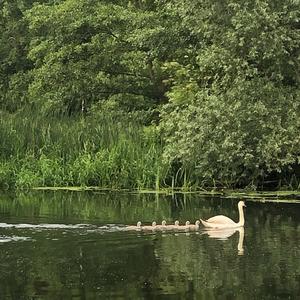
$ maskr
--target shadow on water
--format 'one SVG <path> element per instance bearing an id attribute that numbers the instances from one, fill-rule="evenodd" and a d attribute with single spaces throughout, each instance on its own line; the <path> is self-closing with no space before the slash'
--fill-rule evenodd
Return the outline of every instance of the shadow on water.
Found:
<path id="1" fill-rule="evenodd" d="M 232 230 L 201 230 L 197 232 L 159 232 L 121 231 L 124 226 L 135 224 L 139 219 L 145 224 L 166 219 L 169 225 L 177 219 L 182 223 L 219 214 L 227 215 L 236 221 L 239 217 L 236 208 L 237 200 L 178 195 L 174 197 L 109 193 L 89 193 L 42 192 L 16 195 L 1 195 L 0 204 L 0 299 L 103 299 L 108 298 L 131 299 L 275 299 L 296 299 L 300 293 L 300 206 L 291 204 L 247 202 L 245 229 L 241 228 Z"/>

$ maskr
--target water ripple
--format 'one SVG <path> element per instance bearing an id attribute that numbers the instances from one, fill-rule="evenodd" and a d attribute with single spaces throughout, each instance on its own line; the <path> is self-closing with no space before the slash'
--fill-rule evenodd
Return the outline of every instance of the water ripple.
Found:
<path id="1" fill-rule="evenodd" d="M 24 241 L 33 240 L 29 237 L 15 236 L 8 237 L 10 236 L 0 236 L 0 244 L 3 243 L 11 242 Z"/>

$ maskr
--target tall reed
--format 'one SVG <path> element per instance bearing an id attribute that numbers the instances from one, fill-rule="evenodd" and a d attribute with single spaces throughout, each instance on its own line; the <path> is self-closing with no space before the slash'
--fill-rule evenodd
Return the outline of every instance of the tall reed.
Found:
<path id="1" fill-rule="evenodd" d="M 21 115 L 2 114 L 0 121 L 0 187 L 16 187 L 20 188 L 36 186 L 98 186 L 108 188 L 135 188 L 140 189 L 155 188 L 163 184 L 166 168 L 161 162 L 162 146 L 155 133 L 155 127 L 145 127 L 137 122 L 113 115 L 101 114 L 84 118 L 66 118 L 42 117 L 37 114 L 31 114 L 30 118 Z"/>

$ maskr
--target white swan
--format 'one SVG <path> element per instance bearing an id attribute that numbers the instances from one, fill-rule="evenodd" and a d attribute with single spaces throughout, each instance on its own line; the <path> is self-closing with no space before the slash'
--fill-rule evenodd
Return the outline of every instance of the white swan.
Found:
<path id="1" fill-rule="evenodd" d="M 189 227 L 190 230 L 198 230 L 200 226 L 200 221 L 198 220 L 194 223 L 196 224 L 190 224 Z"/>
<path id="2" fill-rule="evenodd" d="M 164 230 L 167 229 L 166 221 L 164 219 L 161 224 L 162 225 L 156 225 L 156 228 L 160 230 Z"/>
<path id="3" fill-rule="evenodd" d="M 218 229 L 227 228 L 235 228 L 244 226 L 245 221 L 244 216 L 243 207 L 246 207 L 244 201 L 239 201 L 238 205 L 239 215 L 239 222 L 237 223 L 232 220 L 226 216 L 220 215 L 210 218 L 209 219 L 205 221 L 201 219 L 200 220 L 205 227 L 212 228 L 220 228 Z"/>
<path id="4" fill-rule="evenodd" d="M 142 228 L 141 224 L 143 224 L 139 221 L 138 221 L 136 226 L 127 226 L 122 230 L 127 230 L 125 231 L 130 230 L 141 230 Z"/>
<path id="5" fill-rule="evenodd" d="M 156 226 L 156 222 L 155 221 L 151 223 L 153 224 L 149 226 L 142 226 L 141 229 L 144 230 L 155 230 Z"/>
<path id="6" fill-rule="evenodd" d="M 185 231 L 189 230 L 191 225 L 190 226 L 190 221 L 186 221 L 185 224 L 186 225 L 179 225 L 179 221 L 178 224 L 176 220 L 174 227 L 174 229 L 179 230 L 185 230 Z"/>
<path id="7" fill-rule="evenodd" d="M 167 225 L 165 229 L 168 230 L 174 230 L 175 228 L 175 230 L 179 228 L 179 222 L 177 219 L 174 223 L 174 225 Z"/>

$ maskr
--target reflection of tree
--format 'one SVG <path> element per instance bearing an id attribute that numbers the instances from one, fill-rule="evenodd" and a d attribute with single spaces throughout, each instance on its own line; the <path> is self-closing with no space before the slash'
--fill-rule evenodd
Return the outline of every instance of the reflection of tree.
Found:
<path id="1" fill-rule="evenodd" d="M 111 223 L 134 224 L 139 220 L 145 223 L 149 223 L 155 220 L 160 223 L 165 218 L 169 223 L 178 218 L 183 223 L 188 219 L 194 222 L 197 219 L 202 216 L 209 216 L 220 206 L 220 202 L 216 202 L 212 199 L 203 201 L 195 202 L 193 197 L 189 196 L 175 195 L 174 197 L 162 195 L 158 197 L 150 194 L 135 194 L 75 192 L 31 192 L 33 193 L 20 194 L 12 200 L 10 196 L 1 195 L 0 210 L 4 213 L 22 218 L 31 219 L 33 223 L 44 217 L 51 218 L 56 222 L 60 220 L 71 223 L 76 221 L 80 222 L 86 220 L 95 220 L 102 223 Z M 234 211 L 233 215 L 228 207 L 227 210 L 228 214 L 235 216 Z"/>
<path id="2" fill-rule="evenodd" d="M 207 235 L 211 238 L 221 240 L 226 240 L 230 237 L 236 232 L 240 233 L 239 234 L 238 244 L 237 247 L 238 251 L 238 255 L 243 255 L 244 253 L 244 249 L 243 245 L 244 241 L 244 236 L 245 232 L 244 231 L 244 227 L 240 227 L 236 228 L 231 228 L 215 229 L 211 228 L 204 231 L 202 234 L 206 234 Z"/>
<path id="3" fill-rule="evenodd" d="M 8 245 L 5 252 L 0 252 L 0 259 L 7 262 L 5 268 L 6 272 L 0 272 L 0 283 L 1 295 L 10 295 L 7 299 L 27 299 L 34 296 L 38 297 L 43 291 L 43 299 L 70 299 L 74 297 L 80 299 L 93 299 L 97 296 L 109 294 L 132 299 L 141 298 L 141 294 L 146 293 L 146 285 L 151 284 L 151 280 L 157 273 L 158 266 L 153 252 L 152 237 L 137 240 L 136 234 L 127 236 L 125 242 L 121 236 L 115 238 L 115 234 L 111 234 L 103 241 L 99 240 L 99 235 L 95 234 L 91 240 L 87 240 L 80 243 L 74 240 L 74 236 L 63 237 L 59 235 L 60 241 L 53 241 L 45 238 L 44 234 L 40 233 L 36 237 L 36 244 L 24 243 L 20 248 L 12 244 Z M 43 290 L 37 288 L 37 283 L 43 283 Z M 50 235 L 58 237 L 58 233 Z"/>
<path id="4" fill-rule="evenodd" d="M 192 234 L 188 236 L 181 234 L 175 237 L 170 235 L 162 239 L 160 247 L 156 252 L 159 257 L 163 260 L 163 265 L 165 270 L 161 272 L 163 278 L 160 278 L 161 284 L 161 288 L 167 293 L 173 293 L 179 290 L 182 297 L 188 292 L 191 287 L 191 283 L 196 294 L 199 299 L 207 299 L 211 296 L 209 291 L 223 284 L 224 279 L 229 280 L 234 280 L 234 274 L 226 274 L 228 268 L 222 260 L 222 255 L 236 255 L 236 242 L 227 244 L 221 242 L 216 245 L 214 241 L 207 238 L 200 237 L 200 235 Z M 172 274 L 171 281 L 166 274 Z M 225 270 L 219 273 L 219 268 Z"/>
<path id="5" fill-rule="evenodd" d="M 55 220 L 62 220 L 65 222 L 72 222 L 78 220 L 95 220 L 102 223 L 129 223 L 134 224 L 139 219 L 145 222 L 151 222 L 154 220 L 170 219 L 170 204 L 171 198 L 167 201 L 163 198 L 156 199 L 150 195 L 136 195 L 113 193 L 100 193 L 56 192 L 47 192 L 43 193 L 39 192 L 37 193 L 21 194 L 12 201 L 11 196 L 1 196 L 0 207 L 3 214 L 15 215 L 20 218 L 32 219 L 32 221 L 38 222 L 40 218 L 46 217 Z"/>
<path id="6" fill-rule="evenodd" d="M 179 293 L 183 299 L 188 292 L 192 281 L 196 299 L 214 299 L 220 297 L 233 299 L 237 297 L 241 299 L 266 299 L 270 295 L 278 295 L 284 298 L 296 299 L 300 286 L 299 276 L 300 272 L 299 256 L 300 226 L 293 226 L 292 219 L 286 216 L 269 215 L 268 208 L 259 212 L 253 211 L 252 215 L 248 215 L 248 226 L 246 230 L 246 252 L 244 256 L 237 256 L 237 247 L 239 240 L 239 235 L 233 235 L 230 239 L 221 241 L 212 239 L 207 236 L 191 234 L 189 237 L 183 234 L 176 237 L 169 235 L 162 239 L 155 252 L 157 256 L 162 261 L 159 282 L 161 282 L 160 288 L 166 293 Z"/>

